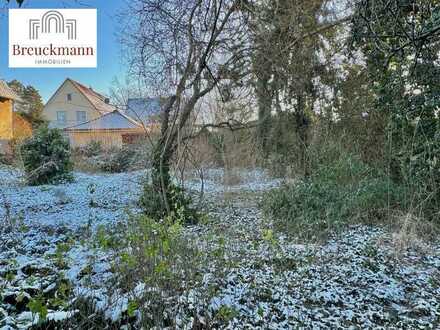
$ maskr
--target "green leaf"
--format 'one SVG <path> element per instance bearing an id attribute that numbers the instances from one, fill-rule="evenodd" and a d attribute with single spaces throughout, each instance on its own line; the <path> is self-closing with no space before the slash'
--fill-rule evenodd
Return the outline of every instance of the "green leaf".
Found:
<path id="1" fill-rule="evenodd" d="M 40 316 L 40 320 L 45 320 L 47 316 L 48 312 L 47 308 L 43 303 L 41 299 L 37 298 L 38 299 L 32 299 L 27 305 L 27 306 L 32 313 L 37 314 Z"/>
<path id="2" fill-rule="evenodd" d="M 129 317 L 133 317 L 134 316 L 136 311 L 138 307 L 138 305 L 136 301 L 130 301 L 127 308 L 127 313 Z"/>

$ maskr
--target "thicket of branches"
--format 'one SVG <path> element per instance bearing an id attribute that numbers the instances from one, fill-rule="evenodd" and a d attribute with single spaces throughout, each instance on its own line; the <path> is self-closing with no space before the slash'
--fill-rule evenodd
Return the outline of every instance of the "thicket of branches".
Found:
<path id="1" fill-rule="evenodd" d="M 365 163 L 384 172 L 397 183 L 404 185 L 412 197 L 410 202 L 421 214 L 436 217 L 439 203 L 439 125 L 438 121 L 440 5 L 437 0 L 365 0 L 341 2 L 325 0 L 285 0 L 269 1 L 237 0 L 132 0 L 123 14 L 123 42 L 131 79 L 146 88 L 149 95 L 161 96 L 163 103 L 160 134 L 154 146 L 152 184 L 148 191 L 160 195 L 160 210 L 163 214 L 175 212 L 175 188 L 171 178 L 172 164 L 185 162 L 187 153 L 180 148 L 205 129 L 225 128 L 234 131 L 256 127 L 255 139 L 258 143 L 257 163 L 264 166 L 277 166 L 280 175 L 288 173 L 308 177 L 312 175 L 317 162 L 316 153 L 322 144 L 336 141 L 348 151 L 357 153 Z M 219 120 L 193 128 L 198 109 L 207 105 L 212 109 L 233 109 Z M 240 121 L 237 112 L 256 113 L 254 120 Z M 244 95 L 249 99 L 247 103 L 237 100 Z"/>
<path id="2" fill-rule="evenodd" d="M 252 110 L 256 114 L 255 119 L 244 123 L 233 119 L 232 115 L 205 126 L 211 128 L 220 127 L 234 131 L 248 127 L 256 128 L 255 138 L 258 142 L 258 162 L 264 166 L 277 166 L 279 174 L 291 173 L 307 177 L 313 175 L 316 153 L 321 144 L 336 140 L 351 152 L 355 152 L 370 166 L 384 171 L 397 182 L 405 184 L 409 190 L 418 188 L 418 201 L 424 200 L 422 207 L 438 203 L 438 91 L 438 42 L 439 26 L 437 1 L 420 1 L 412 0 L 337 2 L 324 0 L 266 1 L 222 0 L 161 1 L 154 0 L 130 1 L 124 41 L 128 53 L 131 75 L 160 96 L 166 96 L 160 138 L 155 147 L 153 181 L 154 191 L 161 194 L 164 211 L 172 211 L 169 204 L 170 168 L 180 145 L 192 137 L 194 117 L 202 100 L 217 104 L 214 108 L 222 109 L 226 105 L 236 112 Z M 244 91 L 250 101 L 245 107 L 238 99 L 237 90 Z"/>
<path id="3" fill-rule="evenodd" d="M 123 32 L 126 36 L 123 41 L 130 56 L 130 63 L 131 72 L 154 92 L 165 98 L 161 121 L 161 134 L 155 146 L 153 157 L 153 191 L 161 196 L 161 208 L 169 213 L 175 210 L 170 200 L 174 198 L 170 173 L 171 162 L 180 143 L 191 136 L 188 126 L 198 102 L 216 89 L 222 93 L 227 93 L 236 85 L 240 85 L 248 67 L 249 53 L 246 3 L 238 0 L 214 1 L 137 0 L 131 2 L 128 10 L 131 18 L 125 22 L 127 30 Z"/>
<path id="4" fill-rule="evenodd" d="M 438 1 L 420 1 L 416 0 L 398 1 L 362 1 L 357 4 L 353 24 L 352 34 L 354 46 L 360 47 L 367 60 L 366 68 L 374 97 L 373 110 L 383 114 L 386 120 L 386 153 L 388 169 L 393 180 L 406 185 L 412 195 L 411 201 L 418 214 L 437 219 L 440 202 L 439 184 L 440 180 L 440 165 L 438 157 L 440 149 L 439 101 L 438 97 L 440 90 L 439 78 L 440 68 L 438 60 L 440 47 L 440 9 Z"/>

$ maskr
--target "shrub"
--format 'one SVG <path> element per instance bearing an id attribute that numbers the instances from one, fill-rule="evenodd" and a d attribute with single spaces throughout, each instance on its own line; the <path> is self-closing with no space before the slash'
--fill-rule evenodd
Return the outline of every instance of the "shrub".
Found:
<path id="1" fill-rule="evenodd" d="M 12 165 L 14 161 L 13 157 L 11 153 L 4 153 L 0 152 L 0 165 Z"/>
<path id="2" fill-rule="evenodd" d="M 49 129 L 45 126 L 36 131 L 34 136 L 26 140 L 21 147 L 21 156 L 23 161 L 24 169 L 26 173 L 28 184 L 32 185 L 53 184 L 72 180 L 71 172 L 73 167 L 70 157 L 71 155 L 68 141 L 64 138 L 59 130 L 55 129 Z"/>
<path id="3" fill-rule="evenodd" d="M 402 189 L 384 176 L 378 174 L 354 156 L 346 155 L 325 165 L 319 166 L 311 177 L 291 185 L 286 185 L 267 194 L 263 201 L 263 209 L 266 215 L 272 216 L 276 228 L 304 239 L 316 239 L 324 237 L 331 232 L 342 228 L 351 223 L 376 221 L 385 217 L 390 206 L 397 206 L 402 197 Z"/>
<path id="4" fill-rule="evenodd" d="M 140 143 L 132 144 L 128 145 L 127 148 L 130 148 L 133 152 L 133 156 L 130 163 L 130 170 L 141 170 L 147 168 L 151 166 L 152 152 L 151 144 L 147 142 L 142 143 L 138 142 Z"/>
<path id="5" fill-rule="evenodd" d="M 201 262 L 201 256 L 196 247 L 183 237 L 181 224 L 168 217 L 161 221 L 154 220 L 144 215 L 130 216 L 128 220 L 110 231 L 98 231 L 96 240 L 102 248 L 112 251 L 114 256 L 114 273 L 117 277 L 117 287 L 112 287 L 113 291 L 128 292 L 131 299 L 128 303 L 127 313 L 130 318 L 138 313 L 138 320 L 144 328 L 163 328 L 174 323 L 173 315 L 169 312 L 178 310 L 174 307 L 180 303 L 179 298 L 183 291 L 192 288 L 194 284 L 200 281 L 200 274 L 199 269 Z M 141 288 L 138 283 L 145 283 Z"/>
<path id="6" fill-rule="evenodd" d="M 144 144 L 128 145 L 121 148 L 117 148 L 103 149 L 101 143 L 95 141 L 81 148 L 75 149 L 74 157 L 75 167 L 81 171 L 92 172 L 97 172 L 101 171 L 113 173 L 119 173 L 134 170 L 141 170 L 146 168 L 149 166 L 151 155 L 148 145 Z"/>
<path id="7" fill-rule="evenodd" d="M 197 211 L 191 206 L 192 200 L 185 192 L 182 188 L 172 184 L 168 191 L 168 200 L 171 211 L 168 215 L 173 219 L 182 223 L 193 224 L 198 222 L 199 215 Z M 163 219 L 167 214 L 167 210 L 160 195 L 151 184 L 145 183 L 142 195 L 139 202 L 142 209 L 147 216 L 157 220 Z"/>
<path id="8" fill-rule="evenodd" d="M 102 161 L 101 166 L 101 170 L 114 173 L 119 173 L 127 171 L 130 167 L 136 154 L 136 151 L 129 147 L 122 147 L 124 148 L 112 150 L 107 153 L 108 156 Z"/>
<path id="9" fill-rule="evenodd" d="M 92 157 L 100 155 L 103 152 L 102 143 L 98 141 L 92 141 L 79 150 L 81 154 L 87 157 Z"/>
<path id="10" fill-rule="evenodd" d="M 143 186 L 143 192 L 140 198 L 139 202 L 140 206 L 146 215 L 154 219 L 159 219 L 163 218 L 165 214 L 165 210 L 163 209 L 160 194 L 156 193 L 152 185 L 146 182 Z"/>

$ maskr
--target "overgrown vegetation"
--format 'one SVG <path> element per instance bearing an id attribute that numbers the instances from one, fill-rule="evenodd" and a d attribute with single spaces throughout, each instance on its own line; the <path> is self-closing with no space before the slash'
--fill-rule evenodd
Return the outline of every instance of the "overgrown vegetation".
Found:
<path id="1" fill-rule="evenodd" d="M 320 239 L 334 232 L 346 229 L 349 225 L 358 223 L 379 224 L 386 223 L 391 211 L 399 209 L 405 201 L 405 192 L 403 188 L 392 181 L 386 174 L 366 164 L 356 154 L 347 152 L 339 147 L 326 146 L 326 150 L 319 148 L 319 154 L 315 154 L 312 174 L 304 180 L 297 180 L 272 191 L 265 196 L 262 205 L 265 213 L 273 219 L 276 228 L 287 233 L 293 238 L 312 240 Z"/>
<path id="2" fill-rule="evenodd" d="M 130 215 L 127 220 L 111 227 L 100 226 L 97 230 L 94 239 L 95 247 L 112 254 L 112 271 L 115 275 L 109 283 L 112 296 L 116 299 L 120 296 L 124 295 L 129 297 L 123 319 L 136 328 L 182 328 L 189 321 L 175 316 L 182 313 L 197 318 L 202 316 L 207 326 L 212 310 L 205 310 L 201 314 L 194 309 L 196 303 L 207 304 L 216 290 L 216 283 L 211 283 L 207 292 L 196 291 L 203 285 L 203 274 L 202 269 L 209 268 L 211 272 L 216 271 L 220 277 L 224 274 L 226 264 L 231 261 L 225 257 L 225 251 L 224 240 L 211 240 L 208 244 L 218 244 L 217 248 L 202 250 L 196 242 L 190 240 L 184 235 L 182 222 L 169 215 L 160 220 L 153 219 L 145 215 Z M 229 318 L 223 319 L 219 317 L 215 324 L 227 323 Z"/>
<path id="3" fill-rule="evenodd" d="M 170 210 L 167 210 L 167 205 L 165 205 L 162 198 L 155 190 L 152 185 L 145 183 L 143 188 L 143 192 L 139 202 L 142 209 L 147 216 L 157 220 L 163 219 L 167 217 L 177 222 L 185 224 L 193 224 L 197 223 L 200 216 L 199 212 L 194 208 L 192 200 L 189 194 L 180 187 L 174 184 L 171 184 L 167 191 L 168 191 L 167 199 L 169 203 Z"/>
<path id="4" fill-rule="evenodd" d="M 440 164 L 438 157 L 440 146 L 440 125 L 438 116 L 439 72 L 438 58 L 440 41 L 438 26 L 440 19 L 440 8 L 436 1 L 400 1 L 394 0 L 387 3 L 376 1 L 359 1 L 356 7 L 356 15 L 353 23 L 352 38 L 355 47 L 360 47 L 367 59 L 366 71 L 375 97 L 374 110 L 384 114 L 387 119 L 387 141 L 386 154 L 388 171 L 393 180 L 406 186 L 414 194 L 413 205 L 425 219 L 438 221 L 440 205 Z"/>
<path id="5" fill-rule="evenodd" d="M 60 131 L 56 129 L 50 129 L 46 127 L 42 127 L 35 132 L 33 137 L 30 138 L 23 143 L 20 150 L 27 181 L 29 185 L 55 184 L 72 180 L 73 178 L 71 173 L 73 166 L 70 157 L 71 156 L 69 142 L 65 139 Z"/>
<path id="6" fill-rule="evenodd" d="M 181 235 L 181 224 L 173 219 L 168 217 L 160 221 L 154 220 L 146 216 L 131 216 L 125 225 L 112 232 L 101 229 L 97 232 L 96 241 L 99 246 L 115 253 L 114 271 L 117 276 L 116 283 L 118 291 L 125 292 L 131 292 L 131 299 L 128 304 L 127 312 L 129 317 L 137 316 L 137 325 L 149 328 L 156 326 L 161 328 L 175 325 L 173 315 L 169 314 L 173 309 L 173 305 L 178 303 L 177 299 L 182 289 L 189 290 L 195 283 L 199 275 L 197 269 L 200 263 L 197 249 L 184 239 Z M 139 282 L 145 284 L 139 286 Z"/>
<path id="7" fill-rule="evenodd" d="M 262 112 L 267 114 L 261 122 L 265 128 L 260 130 L 271 147 L 266 153 L 269 160 L 274 159 L 280 173 L 288 167 L 296 169 L 297 181 L 274 192 L 266 198 L 265 209 L 279 226 L 298 236 L 311 237 L 366 220 L 382 224 L 391 221 L 392 214 L 401 213 L 438 225 L 440 205 L 439 149 L 438 90 L 438 50 L 440 37 L 438 31 L 439 6 L 431 1 L 360 1 L 354 4 L 351 30 L 340 29 L 349 36 L 348 40 L 335 38 L 330 34 L 323 34 L 330 42 L 323 48 L 321 65 L 329 65 L 321 74 L 306 75 L 311 66 L 307 63 L 301 76 L 312 88 L 312 102 L 295 102 L 292 108 L 275 114 L 277 98 L 282 89 L 277 84 L 265 85 L 274 101 L 265 104 L 270 110 L 260 108 L 260 121 Z M 301 130 L 295 125 L 295 115 L 301 104 L 307 115 L 307 141 L 300 138 Z M 341 47 L 350 51 L 350 57 L 340 59 L 342 67 L 332 66 L 332 50 Z M 294 14 L 300 7 L 283 2 L 278 8 L 281 18 L 288 12 Z M 264 64 L 275 72 L 274 76 L 284 72 L 283 64 L 268 59 Z M 274 34 L 287 27 L 289 23 L 281 19 L 274 22 Z M 290 56 L 294 68 L 304 60 Z M 302 47 L 314 49 L 316 42 L 311 44 L 303 43 Z M 322 85 L 315 83 L 318 76 Z"/>
<path id="8" fill-rule="evenodd" d="M 73 159 L 75 168 L 81 171 L 92 172 L 99 172 L 120 173 L 130 171 L 147 169 L 151 165 L 150 153 L 150 149 L 146 147 L 144 143 L 130 144 L 122 146 L 121 148 L 117 147 L 105 148 L 99 141 L 93 141 L 82 147 L 76 148 L 73 152 Z"/>

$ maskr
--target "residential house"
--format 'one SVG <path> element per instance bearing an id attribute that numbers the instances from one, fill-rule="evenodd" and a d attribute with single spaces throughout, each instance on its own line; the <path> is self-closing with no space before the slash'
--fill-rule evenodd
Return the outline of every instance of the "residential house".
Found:
<path id="1" fill-rule="evenodd" d="M 135 140 L 143 136 L 145 131 L 141 124 L 117 110 L 107 113 L 100 117 L 93 120 L 70 127 L 63 129 L 67 133 L 72 147 L 81 147 L 93 141 L 99 141 L 105 147 L 122 147 L 123 145 L 130 144 Z"/>
<path id="2" fill-rule="evenodd" d="M 84 123 L 88 121 L 96 119 L 108 113 L 114 112 L 117 108 L 110 104 L 109 99 L 90 88 L 83 85 L 69 78 L 67 78 L 51 97 L 46 104 L 43 111 L 43 115 L 49 123 L 49 127 L 62 129 Z"/>
<path id="3" fill-rule="evenodd" d="M 14 102 L 20 99 L 18 95 L 3 81 L 0 80 L 0 152 L 9 152 L 10 150 L 11 142 L 18 142 L 32 135 L 32 125 L 17 113 L 14 110 Z"/>
<path id="4" fill-rule="evenodd" d="M 45 106 L 43 113 L 44 117 L 49 121 L 49 126 L 63 129 L 69 140 L 72 147 L 81 147 L 93 141 L 97 141 L 102 143 L 103 147 L 120 147 L 125 143 L 132 140 L 129 137 L 141 135 L 144 131 L 141 123 L 120 112 L 115 106 L 111 105 L 109 99 L 91 88 L 87 87 L 80 83 L 68 78 L 63 83 L 49 100 Z"/>
<path id="5" fill-rule="evenodd" d="M 159 123 L 159 117 L 162 107 L 162 102 L 160 98 L 129 98 L 126 107 L 125 114 L 132 118 L 141 123 L 146 127 L 150 127 Z"/>

